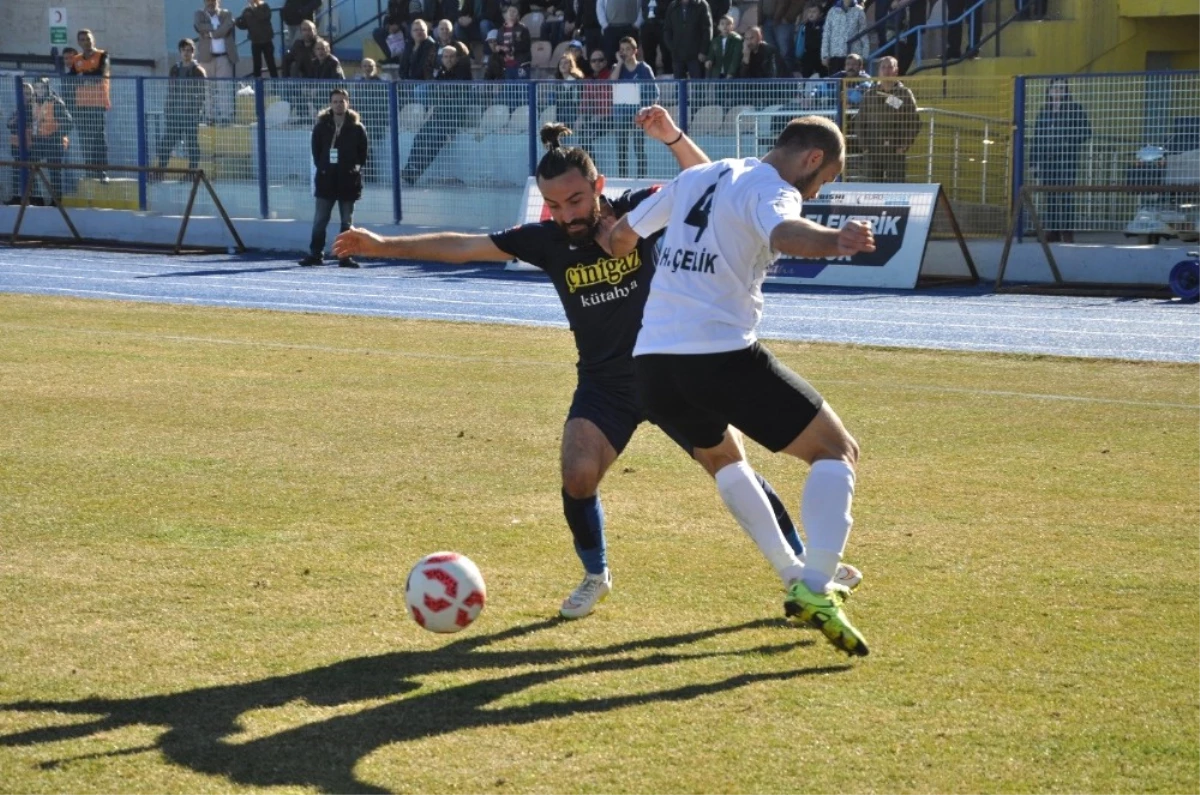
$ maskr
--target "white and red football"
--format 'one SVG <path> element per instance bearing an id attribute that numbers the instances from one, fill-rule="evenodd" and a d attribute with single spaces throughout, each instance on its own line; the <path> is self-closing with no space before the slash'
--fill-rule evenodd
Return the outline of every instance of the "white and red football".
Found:
<path id="1" fill-rule="evenodd" d="M 431 554 L 421 559 L 410 572 L 406 584 L 406 600 L 410 613 L 416 622 L 425 629 L 439 633 L 455 633 L 469 626 L 483 610 L 486 598 L 486 586 L 478 568 L 467 556 L 454 552 L 445 551 Z"/>

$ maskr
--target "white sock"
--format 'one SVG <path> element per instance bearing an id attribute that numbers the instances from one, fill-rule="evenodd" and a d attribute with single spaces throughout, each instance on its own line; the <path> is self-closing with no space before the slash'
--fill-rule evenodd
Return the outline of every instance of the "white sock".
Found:
<path id="1" fill-rule="evenodd" d="M 785 585 L 800 577 L 803 571 L 802 565 L 784 539 L 769 503 L 751 468 L 744 460 L 724 467 L 716 473 L 715 479 L 721 497 L 740 526 L 744 529 L 776 571 Z"/>
<path id="2" fill-rule="evenodd" d="M 824 459 L 813 463 L 803 491 L 801 517 L 806 536 L 806 558 L 803 578 L 806 585 L 815 592 L 823 592 L 836 573 L 852 526 L 851 506 L 855 483 L 855 472 L 845 461 Z"/>

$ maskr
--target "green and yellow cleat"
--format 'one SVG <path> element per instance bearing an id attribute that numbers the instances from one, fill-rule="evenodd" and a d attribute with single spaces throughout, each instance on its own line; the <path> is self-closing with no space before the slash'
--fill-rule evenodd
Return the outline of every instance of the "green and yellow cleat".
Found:
<path id="1" fill-rule="evenodd" d="M 823 594 L 814 593 L 802 581 L 798 580 L 789 587 L 784 605 L 786 614 L 821 631 L 834 646 L 852 656 L 867 656 L 869 651 L 864 637 L 849 621 L 841 608 L 848 591 L 833 585 Z"/>

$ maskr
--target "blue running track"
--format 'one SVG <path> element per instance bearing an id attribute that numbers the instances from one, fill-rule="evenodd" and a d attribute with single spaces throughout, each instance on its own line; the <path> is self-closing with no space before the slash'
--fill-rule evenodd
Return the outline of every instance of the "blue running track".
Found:
<path id="1" fill-rule="evenodd" d="M 224 255 L 176 256 L 71 249 L 0 248 L 0 292 L 278 310 L 565 327 L 565 318 L 552 286 L 541 274 L 505 271 L 499 266 L 454 267 L 430 264 L 368 262 L 360 271 L 333 267 L 301 268 L 288 258 Z M 970 351 L 984 351 L 1192 363 L 1200 363 L 1200 305 L 1171 300 L 994 294 L 986 287 L 893 291 L 802 288 L 768 285 L 761 335 L 765 338 Z"/>

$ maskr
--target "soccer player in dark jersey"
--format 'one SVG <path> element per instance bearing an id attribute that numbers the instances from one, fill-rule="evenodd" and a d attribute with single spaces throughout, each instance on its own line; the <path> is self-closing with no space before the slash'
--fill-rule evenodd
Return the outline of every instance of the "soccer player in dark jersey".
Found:
<path id="1" fill-rule="evenodd" d="M 611 589 L 604 530 L 605 520 L 598 491 L 601 480 L 627 444 L 637 426 L 646 419 L 636 397 L 632 353 L 650 283 L 655 239 L 646 240 L 625 258 L 610 258 L 594 241 L 595 230 L 603 222 L 612 223 L 655 192 L 658 188 L 630 191 L 611 201 L 603 195 L 604 179 L 584 149 L 563 147 L 558 139 L 571 131 L 562 125 L 548 124 L 541 129 L 542 142 L 549 148 L 537 167 L 537 182 L 551 216 L 549 221 L 527 224 L 492 234 L 439 233 L 385 238 L 357 227 L 341 234 L 334 243 L 334 255 L 426 260 L 459 264 L 522 259 L 548 273 L 565 310 L 579 352 L 577 385 L 564 428 L 561 446 L 562 497 L 564 513 L 585 572 L 584 580 L 563 602 L 559 613 L 568 619 L 588 616 Z M 682 168 L 709 162 L 707 156 L 679 129 L 664 108 L 653 106 L 638 113 L 637 122 L 647 135 L 668 145 Z M 804 550 L 792 520 L 770 484 L 757 475 L 775 513 L 786 544 L 799 557 Z M 846 565 L 839 574 L 844 585 L 856 587 L 862 574 Z M 664 430 L 691 455 L 691 447 L 669 427 Z"/>

